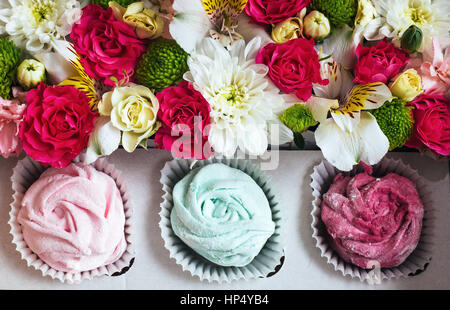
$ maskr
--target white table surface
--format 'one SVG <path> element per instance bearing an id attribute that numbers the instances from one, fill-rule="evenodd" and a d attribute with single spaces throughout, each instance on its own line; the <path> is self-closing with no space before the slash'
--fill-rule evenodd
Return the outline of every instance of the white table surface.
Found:
<path id="1" fill-rule="evenodd" d="M 285 262 L 280 271 L 272 277 L 247 281 L 243 280 L 225 284 L 203 282 L 187 273 L 169 257 L 169 252 L 164 247 L 158 224 L 162 190 L 159 182 L 160 172 L 166 161 L 173 158 L 168 152 L 152 149 L 148 151 L 139 150 L 131 155 L 120 149 L 109 157 L 109 161 L 122 171 L 130 192 L 134 210 L 136 257 L 133 267 L 125 274 L 118 277 L 103 277 L 73 285 L 61 283 L 48 277 L 42 277 L 41 273 L 27 266 L 13 246 L 8 224 L 10 204 L 12 200 L 12 193 L 10 177 L 18 159 L 0 159 L 0 289 L 170 289 L 200 290 L 219 289 L 265 290 L 276 289 L 290 290 L 295 289 L 450 289 L 450 188 L 448 163 L 435 161 L 416 153 L 390 153 L 387 157 L 400 158 L 417 170 L 428 182 L 433 191 L 437 216 L 435 231 L 435 244 L 433 258 L 427 270 L 418 276 L 386 281 L 378 285 L 369 285 L 335 271 L 320 254 L 313 241 L 310 217 L 312 194 L 309 184 L 313 167 L 323 159 L 320 151 L 281 151 L 279 166 L 276 170 L 268 171 L 279 194 L 278 198 L 285 210 L 283 225 L 286 239 Z"/>

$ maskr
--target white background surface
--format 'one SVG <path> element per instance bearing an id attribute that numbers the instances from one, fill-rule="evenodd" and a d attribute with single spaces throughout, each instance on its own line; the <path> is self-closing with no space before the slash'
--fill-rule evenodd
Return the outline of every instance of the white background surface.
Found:
<path id="1" fill-rule="evenodd" d="M 48 277 L 42 277 L 40 272 L 26 266 L 11 242 L 12 238 L 9 233 L 9 205 L 12 201 L 12 192 L 10 178 L 17 159 L 0 159 L 0 289 L 188 289 L 248 289 L 400 289 L 450 289 L 450 187 L 448 163 L 435 161 L 416 153 L 390 153 L 387 157 L 400 158 L 421 174 L 427 181 L 433 192 L 437 218 L 435 222 L 435 242 L 433 258 L 427 270 L 418 276 L 386 281 L 379 285 L 369 285 L 335 271 L 320 254 L 313 241 L 310 216 L 312 195 L 309 185 L 313 167 L 323 159 L 320 151 L 281 151 L 278 169 L 266 172 L 272 176 L 273 184 L 279 192 L 278 198 L 284 209 L 285 263 L 279 272 L 271 278 L 244 281 L 237 281 L 227 284 L 202 282 L 188 272 L 183 272 L 181 267 L 169 258 L 169 252 L 164 247 L 158 224 L 162 190 L 159 182 L 160 172 L 166 161 L 172 159 L 170 153 L 153 149 L 148 151 L 142 150 L 129 154 L 122 150 L 116 151 L 109 159 L 122 173 L 128 186 L 134 210 L 134 227 L 136 251 L 135 263 L 127 273 L 118 277 L 103 277 L 73 285 L 63 284 Z"/>

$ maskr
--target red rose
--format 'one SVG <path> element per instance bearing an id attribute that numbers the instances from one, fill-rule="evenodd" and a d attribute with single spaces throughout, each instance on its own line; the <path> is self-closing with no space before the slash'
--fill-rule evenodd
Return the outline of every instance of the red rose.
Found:
<path id="1" fill-rule="evenodd" d="M 381 82 L 387 84 L 389 80 L 396 76 L 407 63 L 410 57 L 403 51 L 395 47 L 393 43 L 388 43 L 384 40 L 378 42 L 375 46 L 369 47 L 364 47 L 363 45 L 359 44 L 356 50 L 357 61 L 354 68 L 355 78 L 353 82 L 362 84 L 366 84 L 376 82 Z"/>
<path id="2" fill-rule="evenodd" d="M 203 159 L 210 157 L 212 153 L 209 146 L 208 139 L 208 129 L 206 128 L 210 123 L 210 107 L 208 103 L 201 94 L 197 91 L 186 81 L 181 81 L 178 86 L 169 87 L 160 92 L 156 95 L 160 105 L 158 113 L 158 117 L 162 123 L 162 127 L 157 132 L 155 136 L 155 141 L 159 148 L 162 148 L 173 152 L 177 157 Z M 176 131 L 178 135 L 172 136 L 172 130 Z"/>
<path id="3" fill-rule="evenodd" d="M 450 156 L 450 101 L 441 95 L 422 95 L 412 102 L 408 103 L 408 105 L 413 106 L 412 115 L 415 122 L 412 136 L 410 140 L 405 143 L 406 146 L 421 149 L 427 147 L 439 155 Z"/>
<path id="4" fill-rule="evenodd" d="M 109 78 L 112 77 L 122 80 L 125 76 L 123 71 L 126 71 L 129 77 L 133 77 L 135 67 L 138 59 L 145 50 L 145 44 L 139 40 L 132 27 L 129 26 L 123 22 L 115 20 L 112 9 L 104 10 L 98 5 L 93 4 L 86 6 L 83 10 L 83 14 L 79 23 L 74 25 L 70 36 L 73 41 L 76 52 L 82 57 L 81 62 L 88 75 L 95 79 L 102 79 L 106 85 L 115 86 L 114 82 Z"/>
<path id="5" fill-rule="evenodd" d="M 31 157 L 45 166 L 50 165 L 56 168 L 61 168 L 66 166 L 86 148 L 90 134 L 94 128 L 94 122 L 98 115 L 90 110 L 88 97 L 82 92 L 71 86 L 48 86 L 41 82 L 37 88 L 30 90 L 27 96 L 27 106 L 23 120 L 20 124 L 19 131 L 19 135 L 22 141 L 25 152 Z"/>
<path id="6" fill-rule="evenodd" d="M 287 93 L 295 93 L 297 97 L 304 101 L 308 100 L 312 94 L 313 83 L 318 83 L 322 85 L 327 85 L 329 80 L 322 80 L 320 70 L 319 58 L 317 53 L 314 48 L 314 39 L 309 40 L 302 38 L 291 40 L 280 45 L 271 43 L 262 48 L 256 57 L 255 62 L 259 64 L 263 63 L 269 67 L 268 75 L 278 88 Z"/>
<path id="7" fill-rule="evenodd" d="M 295 15 L 299 12 L 305 7 L 309 5 L 310 0 L 249 0 L 245 8 L 245 13 L 251 17 L 258 22 L 268 24 L 272 24 L 280 22 L 286 20 L 286 19 Z"/>

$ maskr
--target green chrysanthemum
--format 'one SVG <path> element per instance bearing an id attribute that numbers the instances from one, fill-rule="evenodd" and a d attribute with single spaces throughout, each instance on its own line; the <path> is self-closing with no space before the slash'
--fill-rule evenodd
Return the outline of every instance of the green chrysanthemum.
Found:
<path id="1" fill-rule="evenodd" d="M 352 25 L 357 12 L 358 4 L 357 0 L 311 0 L 311 6 L 312 8 L 319 11 L 325 15 L 330 21 L 334 26 L 340 27 L 346 24 Z"/>
<path id="2" fill-rule="evenodd" d="M 314 118 L 310 110 L 305 106 L 301 104 L 296 104 L 289 108 L 284 111 L 278 118 L 290 129 L 294 132 L 299 133 L 303 132 L 308 129 L 308 128 L 317 124 L 317 122 Z"/>
<path id="3" fill-rule="evenodd" d="M 137 65 L 135 78 L 138 83 L 158 92 L 168 87 L 178 84 L 182 79 L 183 75 L 188 69 L 187 60 L 188 54 L 177 44 L 175 40 L 170 40 L 163 38 L 158 38 L 150 43 L 148 50 L 143 54 Z"/>
<path id="4" fill-rule="evenodd" d="M 375 117 L 380 128 L 389 140 L 390 147 L 389 148 L 390 151 L 398 147 L 402 147 L 412 134 L 413 126 L 413 120 L 411 116 L 411 111 L 412 107 L 406 107 L 403 100 L 396 98 L 393 101 L 384 103 L 380 108 L 370 111 Z"/>
<path id="5" fill-rule="evenodd" d="M 97 4 L 101 5 L 104 9 L 108 9 L 109 5 L 108 3 L 112 0 L 90 0 L 90 3 L 93 4 Z M 125 8 L 129 5 L 135 2 L 137 2 L 137 0 L 113 0 L 117 3 L 123 7 L 125 7 Z"/>
<path id="6" fill-rule="evenodd" d="M 21 57 L 21 52 L 16 46 L 13 42 L 3 38 L 0 38 L 0 96 L 4 99 L 11 99 L 11 87 L 16 79 L 16 75 L 17 67 L 19 66 Z"/>

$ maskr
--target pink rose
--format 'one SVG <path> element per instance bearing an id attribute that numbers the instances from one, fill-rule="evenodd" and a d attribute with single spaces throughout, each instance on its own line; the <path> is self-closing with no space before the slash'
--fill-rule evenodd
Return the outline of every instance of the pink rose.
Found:
<path id="1" fill-rule="evenodd" d="M 426 147 L 438 154 L 446 156 L 450 155 L 450 101 L 441 95 L 428 95 L 420 95 L 416 100 L 412 101 L 408 105 L 413 106 L 412 115 L 415 122 L 412 136 L 410 140 L 405 143 L 406 146 L 421 149 Z"/>
<path id="2" fill-rule="evenodd" d="M 450 98 L 450 47 L 447 47 L 443 53 L 439 42 L 436 38 L 432 38 L 432 55 L 429 57 L 425 57 L 424 61 L 419 58 L 412 59 L 409 63 L 407 67 L 416 69 L 422 79 L 422 87 L 424 90 L 425 94 L 436 94 L 443 95 L 448 98 Z"/>
<path id="3" fill-rule="evenodd" d="M 121 80 L 125 78 L 124 71 L 126 71 L 129 77 L 133 77 L 136 64 L 138 59 L 145 50 L 145 44 L 137 36 L 131 27 L 123 22 L 115 20 L 112 9 L 104 10 L 98 5 L 93 4 L 86 6 L 83 10 L 83 14 L 79 23 L 74 25 L 70 36 L 73 41 L 76 52 L 82 57 L 81 62 L 88 75 L 95 79 L 102 79 L 106 85 L 113 86 L 116 84 L 109 78 L 112 77 Z"/>
<path id="4" fill-rule="evenodd" d="M 56 168 L 61 168 L 66 166 L 86 148 L 90 134 L 94 128 L 94 122 L 98 115 L 90 110 L 88 97 L 82 92 L 71 86 L 48 86 L 44 83 L 40 83 L 37 88 L 30 90 L 27 97 L 27 106 L 23 120 L 20 124 L 19 131 L 19 135 L 22 141 L 25 152 L 31 157 L 45 166 L 50 165 Z"/>
<path id="5" fill-rule="evenodd" d="M 158 117 L 162 123 L 162 127 L 157 132 L 155 136 L 155 141 L 159 147 L 172 152 L 178 157 L 187 158 L 195 158 L 201 160 L 212 156 L 208 140 L 208 125 L 211 123 L 210 118 L 210 107 L 208 103 L 201 94 L 197 91 L 186 81 L 181 81 L 178 86 L 169 87 L 160 92 L 156 95 L 160 105 L 158 113 Z M 172 137 L 172 130 L 179 134 Z"/>
<path id="6" fill-rule="evenodd" d="M 280 22 L 286 20 L 286 19 L 295 15 L 299 12 L 305 7 L 309 5 L 310 0 L 249 0 L 245 8 L 245 13 L 252 18 L 258 22 L 266 24 L 272 24 Z"/>
<path id="7" fill-rule="evenodd" d="M 261 49 L 256 57 L 255 62 L 259 64 L 266 64 L 269 68 L 268 75 L 277 87 L 286 93 L 294 93 L 299 98 L 304 101 L 308 100 L 312 94 L 313 83 L 318 83 L 321 85 L 327 85 L 329 80 L 322 80 L 320 70 L 319 58 L 317 53 L 314 48 L 314 39 L 309 40 L 302 38 L 298 38 L 286 42 L 280 45 L 272 43 L 265 46 Z"/>
<path id="8" fill-rule="evenodd" d="M 23 118 L 24 112 L 26 108 L 26 105 L 21 103 L 19 99 L 7 100 L 0 98 L 0 155 L 7 158 L 11 155 L 18 155 L 22 150 L 22 144 L 19 137 L 19 125 Z"/>
<path id="9" fill-rule="evenodd" d="M 407 64 L 409 57 L 404 51 L 395 47 L 393 43 L 388 43 L 384 40 L 378 42 L 375 46 L 365 47 L 363 45 L 359 44 L 356 50 L 357 61 L 354 68 L 355 78 L 353 82 L 362 84 L 366 84 L 376 82 L 381 82 L 387 84 L 389 80 L 398 74 L 403 67 Z"/>

